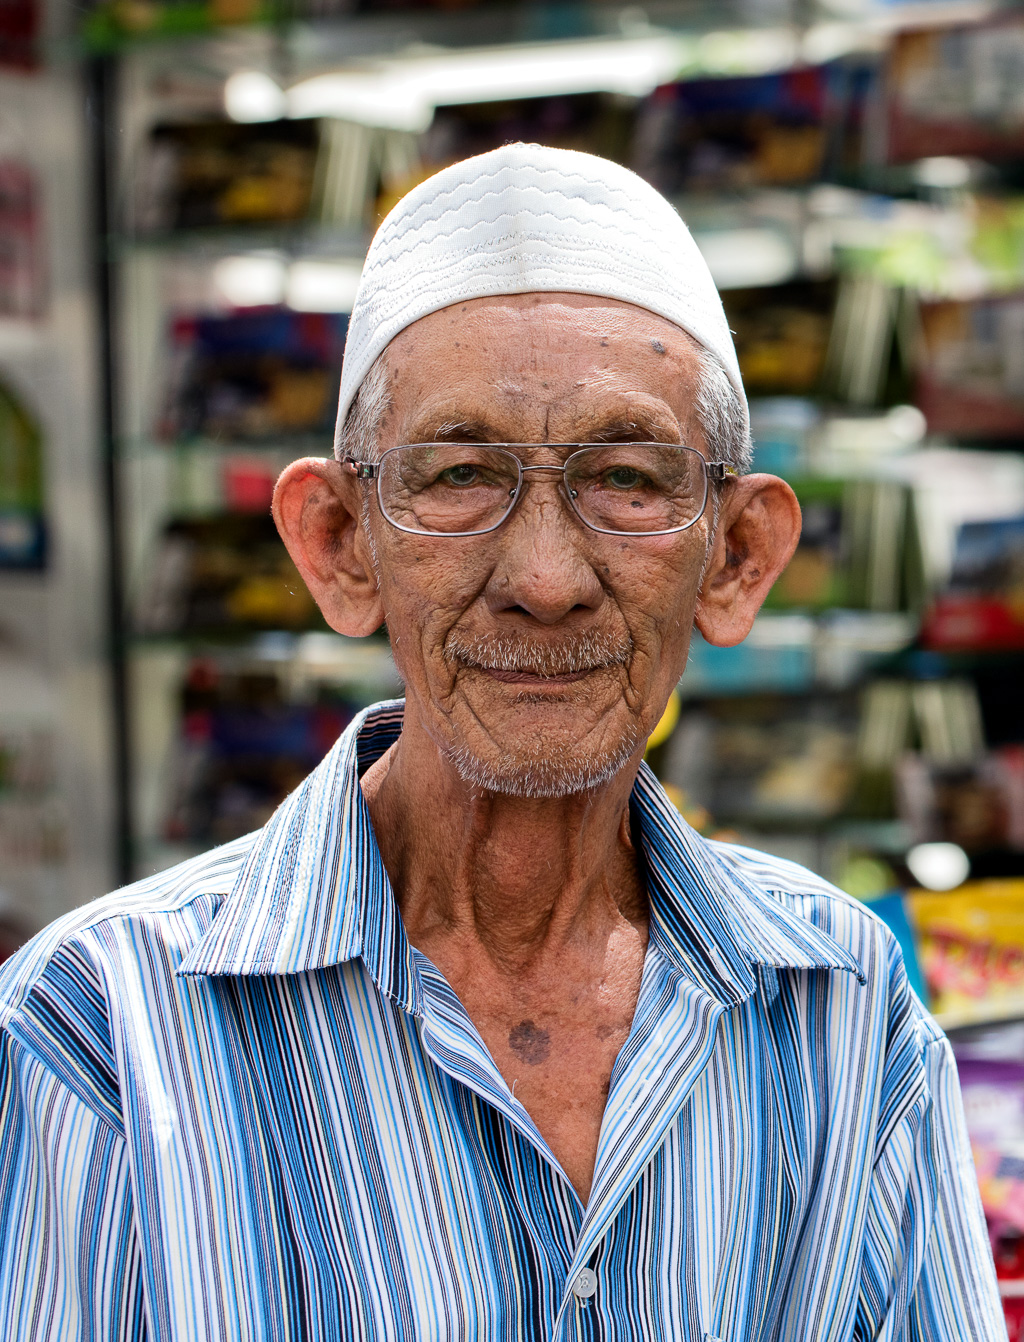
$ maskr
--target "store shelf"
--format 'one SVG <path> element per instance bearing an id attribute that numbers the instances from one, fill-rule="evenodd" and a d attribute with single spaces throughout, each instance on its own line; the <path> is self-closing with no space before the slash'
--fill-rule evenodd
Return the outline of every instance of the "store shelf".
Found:
<path id="1" fill-rule="evenodd" d="M 309 434 L 284 438 L 278 436 L 237 440 L 200 438 L 186 440 L 162 441 L 149 437 L 126 436 L 119 440 L 118 447 L 119 454 L 126 458 L 152 458 L 175 462 L 185 462 L 193 460 L 218 461 L 255 455 L 291 459 L 306 456 L 333 457 L 333 445 L 329 434 Z"/>
<path id="2" fill-rule="evenodd" d="M 95 10 L 78 40 L 53 42 L 53 52 L 66 58 L 77 51 L 105 54 L 202 43 L 206 65 L 237 66 L 238 51 L 248 38 L 260 41 L 263 31 L 272 32 L 276 46 L 321 68 L 380 57 L 405 48 L 428 45 L 459 49 L 515 43 L 566 41 L 642 33 L 771 33 L 785 39 L 789 61 L 829 59 L 852 49 L 874 50 L 884 35 L 907 26 L 968 22 L 992 12 L 993 5 L 982 0 L 931 0 L 866 7 L 860 14 L 838 17 L 830 7 L 811 8 L 786 0 L 772 7 L 754 7 L 742 0 L 649 0 L 642 8 L 592 3 L 552 6 L 534 3 L 463 6 L 448 12 L 411 5 L 374 14 L 341 14 L 313 19 L 296 16 L 295 8 L 270 3 L 252 7 L 248 22 L 219 25 L 211 21 L 212 10 L 202 3 L 175 6 L 178 15 L 162 26 L 159 6 L 127 12 L 131 22 L 97 22 Z M 735 46 L 723 51 L 711 44 L 705 57 L 709 71 L 722 74 L 743 73 Z"/>
<path id="3" fill-rule="evenodd" d="M 372 235 L 364 230 L 341 228 L 309 222 L 291 224 L 261 225 L 249 227 L 221 226 L 199 229 L 184 229 L 154 233 L 123 231 L 111 235 L 108 241 L 113 260 L 134 252 L 150 252 L 174 258 L 177 254 L 186 254 L 190 257 L 215 259 L 227 254 L 270 251 L 283 253 L 290 258 L 317 258 L 362 261 Z"/>
<path id="4" fill-rule="evenodd" d="M 298 633 L 282 630 L 226 631 L 220 636 L 207 633 L 159 636 L 134 635 L 129 645 L 141 655 L 163 650 L 182 652 L 194 657 L 211 656 L 224 668 L 264 666 L 281 670 L 292 683 L 377 684 L 390 691 L 400 689 L 400 681 L 387 642 L 378 638 L 354 639 L 326 631 Z"/>

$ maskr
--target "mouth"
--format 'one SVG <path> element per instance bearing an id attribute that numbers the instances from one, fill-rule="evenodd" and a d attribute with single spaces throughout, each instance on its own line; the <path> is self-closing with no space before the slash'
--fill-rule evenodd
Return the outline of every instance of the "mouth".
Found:
<path id="1" fill-rule="evenodd" d="M 511 671 L 486 666 L 476 668 L 493 679 L 504 684 L 527 686 L 534 689 L 546 687 L 556 688 L 581 681 L 600 668 L 592 667 L 578 671 L 552 675 L 522 670 Z"/>

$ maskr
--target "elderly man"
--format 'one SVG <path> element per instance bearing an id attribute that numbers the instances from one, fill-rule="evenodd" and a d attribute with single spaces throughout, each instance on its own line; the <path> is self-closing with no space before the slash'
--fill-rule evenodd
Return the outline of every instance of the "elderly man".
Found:
<path id="1" fill-rule="evenodd" d="M 352 637 L 386 626 L 407 697 L 366 711 L 262 831 L 84 909 L 35 939 L 2 976 L 0 1315 L 4 1339 L 517 1339 L 707 1342 L 997 1339 L 1005 1335 L 949 1047 L 911 991 L 895 941 L 871 914 L 799 867 L 701 840 L 680 818 L 640 761 L 683 666 L 694 623 L 713 644 L 740 641 L 797 540 L 799 509 L 783 481 L 749 473 L 746 409 L 731 341 L 711 279 L 685 228 L 664 200 L 626 170 L 585 155 L 518 144 L 454 166 L 413 190 L 379 229 L 349 328 L 335 461 L 304 459 L 284 471 L 274 505 L 282 536 L 330 625 Z"/>

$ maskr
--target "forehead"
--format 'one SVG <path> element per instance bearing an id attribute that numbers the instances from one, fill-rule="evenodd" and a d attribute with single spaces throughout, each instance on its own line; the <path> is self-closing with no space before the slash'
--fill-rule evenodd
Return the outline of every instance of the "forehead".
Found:
<path id="1" fill-rule="evenodd" d="M 472 402 L 472 411 L 528 404 L 549 409 L 573 404 L 611 412 L 631 402 L 682 421 L 689 419 L 699 362 L 698 346 L 683 330 L 661 316 L 622 301 L 562 293 L 544 293 L 476 299 L 442 309 L 413 323 L 393 340 L 388 350 L 397 410 L 430 418 L 432 411 L 458 413 L 463 402 Z"/>

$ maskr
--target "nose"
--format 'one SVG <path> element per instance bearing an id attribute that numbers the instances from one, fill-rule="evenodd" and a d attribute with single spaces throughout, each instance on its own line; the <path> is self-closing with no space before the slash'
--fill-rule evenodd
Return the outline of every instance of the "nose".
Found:
<path id="1" fill-rule="evenodd" d="M 523 612 L 544 626 L 556 625 L 574 612 L 582 613 L 597 610 L 604 598 L 604 590 L 587 552 L 593 542 L 586 539 L 561 495 L 561 482 L 539 474 L 533 477 L 524 476 L 524 495 L 500 532 L 498 558 L 486 588 L 486 597 L 491 613 Z"/>

